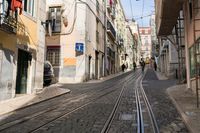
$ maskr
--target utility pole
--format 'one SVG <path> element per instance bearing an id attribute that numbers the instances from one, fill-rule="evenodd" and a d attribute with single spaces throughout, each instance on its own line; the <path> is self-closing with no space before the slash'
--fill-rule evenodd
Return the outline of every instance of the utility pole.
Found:
<path id="1" fill-rule="evenodd" d="M 104 76 L 108 75 L 107 74 L 106 68 L 107 60 L 107 35 L 106 37 L 107 31 L 107 19 L 106 15 L 107 5 L 107 0 L 104 0 Z"/>

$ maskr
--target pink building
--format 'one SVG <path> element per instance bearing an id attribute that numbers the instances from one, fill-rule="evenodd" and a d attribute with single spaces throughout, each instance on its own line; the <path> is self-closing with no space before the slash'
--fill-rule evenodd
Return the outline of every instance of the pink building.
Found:
<path id="1" fill-rule="evenodd" d="M 162 42 L 167 40 L 171 43 L 169 44 L 174 46 L 178 54 L 178 63 L 179 67 L 178 72 L 178 77 L 180 81 L 187 81 L 187 89 L 191 89 L 195 93 L 196 93 L 197 98 L 197 102 L 199 98 L 199 92 L 200 80 L 199 75 L 200 77 L 200 9 L 199 11 L 200 4 L 200 0 L 155 0 L 156 6 L 156 15 L 157 35 L 159 36 L 160 40 L 160 46 L 163 46 Z M 167 51 L 167 48 L 164 48 L 163 51 Z M 199 105 L 199 103 L 196 104 Z"/>
<path id="2" fill-rule="evenodd" d="M 152 44 L 151 37 L 151 28 L 149 27 L 140 27 L 139 30 L 141 38 L 142 45 L 141 46 L 141 58 L 145 59 L 143 60 L 149 59 L 151 58 L 151 54 L 152 46 L 151 42 Z"/>

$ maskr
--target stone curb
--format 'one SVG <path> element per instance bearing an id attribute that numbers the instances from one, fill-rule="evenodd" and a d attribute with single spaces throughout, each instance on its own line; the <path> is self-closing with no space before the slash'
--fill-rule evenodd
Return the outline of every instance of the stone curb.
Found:
<path id="1" fill-rule="evenodd" d="M 85 84 L 96 83 L 101 83 L 114 78 L 116 77 L 127 73 L 132 71 L 134 70 L 129 70 L 125 72 L 120 72 L 115 74 L 109 75 L 105 77 L 102 77 L 102 80 L 101 78 L 98 80 L 90 80 L 86 82 L 82 82 Z M 108 77 L 109 76 L 111 77 Z M 105 79 L 104 80 L 104 78 L 105 78 Z"/>
<path id="2" fill-rule="evenodd" d="M 71 92 L 71 90 L 67 89 L 66 88 L 67 91 L 63 93 L 50 97 L 46 98 L 47 99 L 42 99 L 35 102 L 30 103 L 26 105 L 19 107 L 17 107 L 17 108 L 7 112 L 3 113 L 0 114 L 0 116 L 2 116 L 12 113 L 12 112 L 20 110 L 31 106 L 36 105 L 38 104 L 52 99 L 63 95 Z M 44 90 L 42 92 L 41 93 L 44 91 L 45 91 L 45 89 L 48 89 L 48 87 L 44 87 Z M 37 94 L 39 94 L 38 92 Z M 35 93 L 34 95 L 36 95 Z"/>
<path id="3" fill-rule="evenodd" d="M 171 94 L 171 91 L 176 88 L 177 85 L 173 86 L 169 88 L 168 87 L 166 91 L 167 93 L 167 94 L 172 101 L 174 105 L 178 111 L 184 122 L 190 133 L 196 133 L 192 128 L 187 122 L 187 119 L 184 112 L 176 101 Z"/>

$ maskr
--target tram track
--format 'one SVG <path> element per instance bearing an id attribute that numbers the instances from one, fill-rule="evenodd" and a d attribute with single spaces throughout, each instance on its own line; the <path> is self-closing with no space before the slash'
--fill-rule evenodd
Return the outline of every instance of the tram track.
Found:
<path id="1" fill-rule="evenodd" d="M 29 133 L 33 133 L 36 132 L 43 127 L 49 124 L 51 124 L 51 123 L 56 121 L 57 120 L 67 116 L 79 110 L 84 108 L 85 107 L 89 105 L 95 101 L 105 96 L 118 90 L 119 89 L 114 89 L 114 90 L 106 92 L 103 92 L 105 93 L 101 95 L 97 97 L 96 97 L 92 100 L 89 102 L 85 104 L 80 106 L 80 107 L 74 109 L 70 112 L 66 113 L 63 114 L 58 117 L 57 117 L 51 121 L 42 125 L 39 127 L 29 132 Z M 127 76 L 123 82 L 120 82 L 114 86 L 117 86 L 123 83 L 124 84 L 126 83 L 127 81 L 126 82 Z M 136 76 L 134 75 L 128 75 L 128 79 Z M 120 92 L 120 96 L 123 92 L 124 85 L 123 86 L 121 91 Z M 119 98 L 116 100 L 120 100 Z M 116 108 L 116 105 L 115 106 Z"/>
<path id="2" fill-rule="evenodd" d="M 133 88 L 135 92 L 135 98 L 136 110 L 135 115 L 137 116 L 136 119 L 136 132 L 139 133 L 159 133 L 159 131 L 157 123 L 149 102 L 146 95 L 144 90 L 142 86 L 142 82 L 144 75 L 141 75 L 141 73 L 138 73 L 134 78 L 129 80 L 127 83 L 133 80 L 136 85 L 135 88 Z M 113 109 L 101 132 L 102 133 L 108 133 L 110 132 L 110 128 L 114 120 L 115 115 L 116 117 L 117 109 L 119 108 L 121 100 L 122 100 L 122 96 L 126 87 L 126 85 L 123 85 L 123 88 L 120 93 Z M 148 113 L 148 117 L 146 114 L 143 113 Z M 145 112 L 146 111 L 148 112 Z"/>
<path id="3" fill-rule="evenodd" d="M 137 111 L 137 133 L 144 133 L 146 132 L 159 133 L 159 130 L 157 122 L 153 112 L 150 104 L 147 97 L 143 87 L 142 84 L 143 79 L 145 74 L 143 75 L 142 75 L 137 79 L 140 81 L 137 81 L 138 84 L 135 90 L 136 97 Z M 146 115 L 146 119 L 144 116 L 144 110 L 146 110 L 148 114 L 148 119 Z M 146 105 L 142 107 L 141 103 L 141 100 Z M 147 127 L 150 129 L 146 129 L 148 128 L 144 126 L 148 124 L 144 122 L 148 122 L 149 126 Z M 140 99 L 142 98 L 142 100 Z"/>
<path id="4" fill-rule="evenodd" d="M 39 132 L 47 127 L 62 119 L 64 119 L 73 114 L 76 114 L 77 111 L 84 110 L 88 106 L 92 104 L 95 105 L 95 102 L 100 99 L 109 95 L 118 94 L 116 100 L 113 104 L 113 108 L 109 116 L 102 127 L 101 133 L 108 133 L 113 122 L 122 99 L 122 96 L 128 84 L 132 84 L 133 81 L 136 85 L 135 92 L 135 102 L 137 110 L 136 112 L 137 118 L 137 133 L 143 133 L 146 131 L 145 126 L 147 121 L 145 121 L 146 117 L 144 115 L 143 117 L 144 111 L 145 110 L 147 110 L 149 115 L 148 122 L 149 126 L 151 122 L 152 132 L 155 133 L 159 133 L 159 129 L 158 129 L 154 115 L 144 91 L 142 86 L 142 82 L 143 76 L 141 76 L 141 72 L 139 71 L 138 71 L 134 73 L 136 74 L 129 74 L 124 78 L 115 84 L 111 87 L 112 86 L 105 86 L 99 90 L 94 92 L 87 92 L 87 100 L 84 100 L 85 102 L 77 104 L 78 105 L 71 107 L 73 108 L 67 110 L 63 109 L 64 111 L 58 115 L 55 116 L 50 119 L 42 124 L 38 125 L 33 128 L 26 131 L 24 132 L 32 133 Z M 0 126 L 0 132 L 3 132 L 10 128 L 14 128 L 14 127 L 29 121 L 32 120 L 42 117 L 44 114 L 48 113 L 52 113 L 62 106 L 68 106 L 62 103 L 55 107 L 50 108 L 37 113 L 32 115 L 33 116 L 28 116 L 21 119 L 20 120 L 18 119 L 12 122 L 3 124 L 3 126 Z M 73 98 L 68 101 L 68 104 L 73 104 L 73 102 L 71 103 L 69 102 L 75 100 L 78 98 L 84 97 L 84 92 L 83 94 Z M 144 109 L 144 104 L 146 105 Z M 146 132 L 149 133 L 151 132 Z"/>
<path id="5" fill-rule="evenodd" d="M 109 117 L 108 118 L 108 119 L 105 124 L 102 130 L 101 129 L 101 133 L 108 133 L 110 129 L 110 127 L 116 114 L 118 108 L 120 104 L 120 102 L 122 98 L 123 93 L 126 87 L 126 86 L 128 83 L 129 82 L 132 80 L 133 80 L 138 77 L 141 73 L 137 73 L 137 75 L 136 75 L 132 78 L 128 79 L 128 82 L 127 80 L 126 85 L 124 84 L 121 91 L 120 92 L 120 93 L 117 99 L 114 107 Z"/>
<path id="6" fill-rule="evenodd" d="M 90 95 L 91 97 L 96 94 L 103 91 L 105 92 L 92 100 L 89 101 L 91 102 L 88 102 L 82 105 L 71 110 L 72 111 L 65 112 L 54 118 L 42 125 L 41 125 L 38 127 L 28 132 L 34 132 L 48 124 L 50 124 L 52 122 L 56 121 L 56 120 L 66 116 L 73 113 L 74 112 L 80 109 L 85 107 L 90 104 L 96 100 L 117 90 L 117 89 L 112 90 L 104 91 L 109 88 L 112 86 L 106 86 L 99 90 L 92 93 L 90 91 Z M 59 106 L 63 106 L 63 104 L 61 105 L 61 104 L 55 107 L 51 108 L 50 108 L 46 110 L 39 112 L 30 116 L 23 117 L 22 119 L 18 119 L 14 121 L 2 124 L 0 127 L 0 132 L 5 131 L 5 130 L 10 128 L 11 127 L 17 126 L 17 125 L 28 121 L 32 119 L 34 119 L 41 116 L 45 113 L 51 112 L 57 109 L 58 107 L 59 109 Z M 82 94 L 77 97 L 71 98 L 73 99 L 68 99 L 68 102 L 72 100 L 74 100 L 78 98 L 78 97 L 82 97 L 86 92 Z M 114 86 L 117 86 L 121 84 L 126 81 L 125 79 L 123 82 L 119 82 Z M 129 77 L 131 77 L 129 73 L 128 76 Z M 88 95 L 88 92 L 87 93 Z"/>

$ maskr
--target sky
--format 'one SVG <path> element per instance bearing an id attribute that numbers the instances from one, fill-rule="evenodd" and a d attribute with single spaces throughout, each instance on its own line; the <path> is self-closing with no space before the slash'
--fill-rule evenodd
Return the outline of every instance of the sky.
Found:
<path id="1" fill-rule="evenodd" d="M 126 18 L 130 19 L 134 18 L 139 24 L 140 27 L 145 27 L 149 26 L 149 21 L 150 17 L 147 15 L 154 14 L 154 0 L 121 0 L 122 6 L 123 4 L 124 11 L 126 15 Z M 143 16 L 143 19 L 140 18 Z M 131 12 L 131 8 L 132 6 L 132 10 Z"/>

